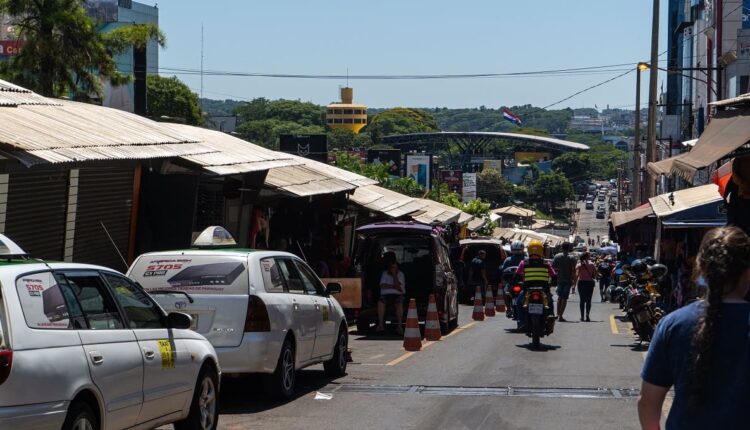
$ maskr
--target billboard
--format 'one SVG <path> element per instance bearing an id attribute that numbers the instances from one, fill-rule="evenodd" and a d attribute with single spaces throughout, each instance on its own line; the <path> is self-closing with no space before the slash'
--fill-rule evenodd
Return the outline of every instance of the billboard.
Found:
<path id="1" fill-rule="evenodd" d="M 743 0 L 742 8 L 742 12 L 741 17 L 742 15 L 742 29 L 746 29 L 750 28 L 750 0 Z"/>
<path id="2" fill-rule="evenodd" d="M 446 184 L 449 190 L 450 191 L 462 195 L 463 191 L 463 172 L 460 170 L 440 170 L 439 175 L 440 182 Z"/>
<path id="3" fill-rule="evenodd" d="M 463 173 L 463 202 L 466 203 L 473 200 L 477 198 L 477 173 Z"/>
<path id="4" fill-rule="evenodd" d="M 367 162 L 374 164 L 384 164 L 389 166 L 389 174 L 392 176 L 401 176 L 401 151 L 397 149 L 371 149 L 367 151 Z"/>
<path id="5" fill-rule="evenodd" d="M 498 173 L 502 173 L 503 161 L 504 160 L 484 160 L 483 163 L 483 170 L 489 169 L 493 169 L 497 171 Z"/>
<path id="6" fill-rule="evenodd" d="M 419 185 L 428 190 L 430 189 L 431 183 L 431 155 L 427 154 L 426 155 L 420 154 L 407 154 L 406 159 L 406 176 L 414 179 Z"/>
<path id="7" fill-rule="evenodd" d="M 0 56 L 7 57 L 16 56 L 20 51 L 22 46 L 22 42 L 18 40 L 2 40 L 0 43 Z"/>
<path id="8" fill-rule="evenodd" d="M 326 163 L 328 159 L 327 144 L 327 136 L 323 134 L 317 135 L 302 135 L 282 134 L 280 136 L 279 151 L 296 155 L 306 158 L 321 162 Z"/>

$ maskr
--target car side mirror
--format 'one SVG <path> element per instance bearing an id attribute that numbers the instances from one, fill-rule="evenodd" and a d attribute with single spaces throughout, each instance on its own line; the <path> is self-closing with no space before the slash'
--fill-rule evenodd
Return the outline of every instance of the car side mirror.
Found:
<path id="1" fill-rule="evenodd" d="M 167 322 L 168 328 L 177 329 L 189 329 L 192 324 L 192 317 L 187 314 L 179 312 L 170 312 L 167 316 Z"/>
<path id="2" fill-rule="evenodd" d="M 342 292 L 343 288 L 342 284 L 341 284 L 337 282 L 332 282 L 327 284 L 326 289 L 326 295 L 338 294 Z"/>

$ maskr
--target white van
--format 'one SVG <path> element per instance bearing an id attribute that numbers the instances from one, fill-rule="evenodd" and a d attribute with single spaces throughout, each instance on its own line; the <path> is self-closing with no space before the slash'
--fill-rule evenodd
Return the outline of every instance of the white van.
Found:
<path id="1" fill-rule="evenodd" d="M 196 241 L 197 249 L 147 253 L 138 257 L 128 271 L 128 276 L 136 281 L 166 309 L 188 313 L 193 319 L 195 330 L 206 337 L 216 349 L 224 374 L 268 374 L 269 388 L 276 397 L 289 398 L 294 392 L 296 370 L 321 362 L 330 376 L 344 376 L 347 367 L 348 329 L 342 308 L 330 294 L 341 292 L 341 284 L 324 285 L 306 263 L 291 253 L 233 248 L 212 245 L 211 237 L 229 236 L 221 227 L 209 227 L 221 233 L 204 233 Z"/>

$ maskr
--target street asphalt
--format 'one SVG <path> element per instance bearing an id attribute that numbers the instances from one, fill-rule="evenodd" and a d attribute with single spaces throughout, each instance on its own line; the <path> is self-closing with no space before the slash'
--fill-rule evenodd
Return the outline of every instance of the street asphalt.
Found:
<path id="1" fill-rule="evenodd" d="M 478 322 L 471 321 L 471 306 L 460 306 L 460 327 L 438 342 L 424 343 L 420 352 L 405 352 L 397 336 L 362 336 L 352 331 L 349 337 L 353 360 L 345 377 L 334 380 L 325 377 L 320 366 L 299 371 L 297 398 L 285 403 L 268 402 L 255 378 L 225 380 L 222 385 L 220 428 L 225 429 L 436 429 L 638 429 L 636 404 L 639 376 L 647 346 L 638 344 L 627 323 L 619 320 L 621 312 L 616 305 L 600 302 L 596 291 L 590 322 L 579 322 L 578 297 L 572 294 L 565 316 L 569 322 L 557 323 L 553 335 L 542 339 L 542 350 L 532 350 L 526 335 L 510 332 L 516 325 L 503 314 Z M 606 221 L 595 218 L 593 212 L 582 209 L 580 229 L 588 226 L 593 234 L 606 234 Z"/>

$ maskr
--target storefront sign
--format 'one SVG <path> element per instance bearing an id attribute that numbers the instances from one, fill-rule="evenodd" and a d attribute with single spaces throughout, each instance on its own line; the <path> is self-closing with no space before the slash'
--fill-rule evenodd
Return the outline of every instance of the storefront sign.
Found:
<path id="1" fill-rule="evenodd" d="M 419 185 L 428 190 L 431 188 L 431 155 L 427 154 L 425 155 L 407 154 L 406 159 L 406 176 L 414 179 Z"/>
<path id="2" fill-rule="evenodd" d="M 378 164 L 384 164 L 389 166 L 389 174 L 392 176 L 401 176 L 401 151 L 397 149 L 372 149 L 367 151 L 367 163 Z"/>
<path id="3" fill-rule="evenodd" d="M 476 173 L 463 173 L 463 202 L 466 203 L 473 200 L 477 199 L 477 184 Z"/>
<path id="4" fill-rule="evenodd" d="M 463 172 L 460 170 L 441 170 L 439 173 L 440 182 L 446 184 L 450 192 L 453 192 L 462 195 L 463 191 Z"/>
<path id="5" fill-rule="evenodd" d="M 497 171 L 498 173 L 502 173 L 503 161 L 504 160 L 484 160 L 483 163 L 483 170 L 489 169 L 493 169 Z"/>
<path id="6" fill-rule="evenodd" d="M 22 46 L 22 42 L 17 40 L 4 40 L 0 42 L 0 56 L 14 56 L 18 55 L 20 51 Z"/>
<path id="7" fill-rule="evenodd" d="M 282 134 L 280 136 L 279 151 L 292 154 L 318 161 L 324 163 L 328 161 L 327 142 L 327 136 L 323 134 L 319 135 L 302 135 Z"/>

